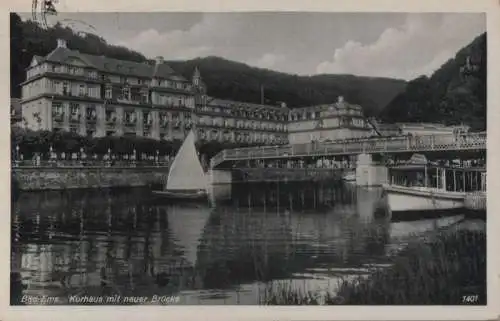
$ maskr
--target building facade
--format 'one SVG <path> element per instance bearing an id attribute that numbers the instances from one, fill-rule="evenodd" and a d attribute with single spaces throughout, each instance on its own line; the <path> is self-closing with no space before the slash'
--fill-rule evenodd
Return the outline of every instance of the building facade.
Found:
<path id="1" fill-rule="evenodd" d="M 23 126 L 35 130 L 65 130 L 92 137 L 113 136 L 137 136 L 148 137 L 160 140 L 182 140 L 192 128 L 201 140 L 254 144 L 287 144 L 286 126 L 285 124 L 289 109 L 265 105 L 258 105 L 214 99 L 206 96 L 206 91 L 199 72 L 195 70 L 192 79 L 188 80 L 177 74 L 164 62 L 162 57 L 157 57 L 154 64 L 141 63 L 114 59 L 102 56 L 83 54 L 75 50 L 70 50 L 64 40 L 58 40 L 57 48 L 45 57 L 35 56 L 27 70 L 27 79 L 22 85 L 22 104 Z"/>
<path id="2" fill-rule="evenodd" d="M 329 141 L 370 136 L 373 129 L 369 122 L 364 118 L 362 107 L 345 102 L 341 96 L 336 103 L 294 109 L 290 111 L 288 129 L 290 144 L 298 144 L 307 143 L 313 141 Z"/>
<path id="3" fill-rule="evenodd" d="M 197 109 L 197 122 L 198 138 L 202 140 L 216 140 L 240 144 L 249 144 L 254 143 L 258 144 L 273 145 L 288 144 L 287 122 L 288 116 L 288 108 L 283 108 L 271 106 L 267 106 L 213 98 L 208 98 L 207 103 Z"/>
<path id="4" fill-rule="evenodd" d="M 371 136 L 375 132 L 372 124 L 364 117 L 362 107 L 345 102 L 341 96 L 336 103 L 292 109 L 283 104 L 279 106 L 246 103 L 209 97 L 199 72 L 196 68 L 191 79 L 187 79 L 177 74 L 159 57 L 152 63 L 127 61 L 86 54 L 68 48 L 65 40 L 58 40 L 56 48 L 45 57 L 34 56 L 27 70 L 26 81 L 22 83 L 22 95 L 21 106 L 23 119 L 22 126 L 34 130 L 68 131 L 91 137 L 116 136 L 132 136 L 147 137 L 159 140 L 183 140 L 190 130 L 194 130 L 199 140 L 246 145 L 271 145 L 308 143 L 312 141 L 328 141 Z"/>

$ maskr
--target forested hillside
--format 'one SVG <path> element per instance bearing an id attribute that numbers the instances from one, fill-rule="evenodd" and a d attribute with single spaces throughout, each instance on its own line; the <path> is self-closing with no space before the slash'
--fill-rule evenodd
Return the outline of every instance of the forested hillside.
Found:
<path id="1" fill-rule="evenodd" d="M 344 96 L 348 102 L 361 104 L 369 116 L 377 113 L 381 110 L 399 93 L 405 88 L 407 82 L 399 80 L 380 78 L 363 77 L 348 75 L 330 75 L 300 76 L 252 67 L 245 64 L 216 57 L 208 57 L 184 61 L 169 61 L 173 69 L 190 79 L 195 66 L 198 67 L 207 86 L 209 95 L 219 98 L 259 103 L 261 99 L 261 86 L 263 86 L 266 103 L 275 104 L 286 102 L 289 107 L 306 106 L 337 101 L 338 96 Z M 108 44 L 103 38 L 92 34 L 80 34 L 68 28 L 58 24 L 48 29 L 43 29 L 33 22 L 29 21 L 24 22 L 15 14 L 11 14 L 11 76 L 12 82 L 11 97 L 20 97 L 20 89 L 19 85 L 25 78 L 24 70 L 29 64 L 34 54 L 44 56 L 54 49 L 58 38 L 66 39 L 70 48 L 89 54 L 104 55 L 114 58 L 144 62 L 148 59 L 140 53 L 126 48 Z M 168 60 L 168 51 L 163 56 Z"/>
<path id="2" fill-rule="evenodd" d="M 409 82 L 405 90 L 395 97 L 381 113 L 380 118 L 386 122 L 440 122 L 448 124 L 457 124 L 464 123 L 469 125 L 476 130 L 486 130 L 486 93 L 487 87 L 486 34 L 482 34 L 461 50 L 451 59 L 429 77 L 420 77 Z"/>
<path id="3" fill-rule="evenodd" d="M 405 88 L 406 82 L 393 79 L 364 77 L 349 75 L 329 75 L 301 76 L 278 72 L 270 70 L 252 67 L 245 64 L 227 60 L 217 57 L 206 57 L 185 61 L 168 61 L 169 65 L 185 77 L 190 77 L 194 66 L 198 67 L 208 88 L 208 94 L 220 98 L 238 100 L 259 103 L 261 99 L 261 86 L 263 86 L 266 103 L 275 104 L 286 102 L 289 107 L 301 107 L 319 104 L 335 102 L 339 96 L 344 96 L 347 101 L 362 105 L 368 115 L 376 114 L 381 110 L 400 92 Z"/>

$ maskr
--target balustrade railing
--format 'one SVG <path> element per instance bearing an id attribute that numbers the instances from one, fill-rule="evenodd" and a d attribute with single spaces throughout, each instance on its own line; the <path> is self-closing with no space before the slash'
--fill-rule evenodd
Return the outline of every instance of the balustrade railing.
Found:
<path id="1" fill-rule="evenodd" d="M 250 147 L 225 150 L 213 157 L 211 161 L 211 166 L 214 167 L 223 162 L 229 160 L 239 160 L 265 158 L 299 156 L 317 156 L 339 154 L 352 154 L 382 152 L 426 151 L 439 150 L 457 150 L 480 149 L 486 149 L 486 132 L 479 132 L 475 133 L 430 135 L 414 136 L 401 136 L 377 138 L 363 138 L 352 140 L 325 142 L 317 142 L 302 144 L 256 147 Z"/>
<path id="2" fill-rule="evenodd" d="M 139 161 L 121 160 L 12 160 L 12 167 L 17 168 L 49 167 L 66 168 L 73 168 L 77 167 L 84 168 L 91 168 L 114 167 L 119 168 L 152 167 L 169 167 L 170 162 L 165 161 L 143 160 Z"/>

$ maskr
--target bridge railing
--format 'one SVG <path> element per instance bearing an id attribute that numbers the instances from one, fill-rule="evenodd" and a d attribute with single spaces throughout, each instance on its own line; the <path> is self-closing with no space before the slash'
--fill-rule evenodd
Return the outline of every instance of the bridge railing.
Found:
<path id="1" fill-rule="evenodd" d="M 298 156 L 316 156 L 340 154 L 356 154 L 361 153 L 418 151 L 441 150 L 463 150 L 479 148 L 486 149 L 486 132 L 477 132 L 473 133 L 466 133 L 461 135 L 451 134 L 408 136 L 400 136 L 377 138 L 362 138 L 354 140 L 339 141 L 275 146 L 252 147 L 224 150 L 211 159 L 211 166 L 214 167 L 227 160 L 244 160 L 251 159 Z"/>

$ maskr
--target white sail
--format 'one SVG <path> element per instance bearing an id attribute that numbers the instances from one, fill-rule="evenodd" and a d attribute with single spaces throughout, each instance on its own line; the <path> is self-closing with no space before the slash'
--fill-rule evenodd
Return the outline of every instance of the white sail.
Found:
<path id="1" fill-rule="evenodd" d="M 201 164 L 198 157 L 195 145 L 195 137 L 192 130 L 188 135 L 179 150 L 170 168 L 166 186 L 166 190 L 206 190 L 207 186 L 207 181 Z"/>

